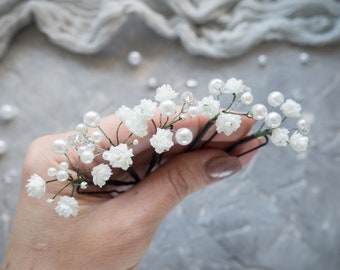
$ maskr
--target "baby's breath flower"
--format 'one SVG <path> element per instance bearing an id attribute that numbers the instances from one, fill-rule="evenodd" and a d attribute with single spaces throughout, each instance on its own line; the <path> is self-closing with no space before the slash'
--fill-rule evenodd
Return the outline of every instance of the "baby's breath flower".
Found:
<path id="1" fill-rule="evenodd" d="M 219 113 L 220 106 L 220 102 L 219 101 L 214 99 L 213 96 L 208 96 L 210 97 L 205 97 L 200 101 L 198 101 L 197 107 L 199 114 L 203 115 L 204 116 L 209 116 L 207 117 L 212 118 L 215 116 Z"/>
<path id="2" fill-rule="evenodd" d="M 288 117 L 293 117 L 293 118 L 302 116 L 301 115 L 300 113 L 301 109 L 301 105 L 293 100 L 291 99 L 287 99 L 285 103 L 282 104 L 280 108 L 284 114 Z"/>
<path id="3" fill-rule="evenodd" d="M 234 132 L 240 127 L 241 122 L 241 118 L 239 115 L 235 115 L 231 114 L 221 113 L 218 117 L 216 121 L 216 129 L 218 133 L 224 132 L 227 136 L 231 135 Z"/>
<path id="4" fill-rule="evenodd" d="M 187 113 L 190 117 L 194 118 L 195 116 L 196 118 L 199 113 L 198 108 L 195 106 L 190 106 L 187 111 Z"/>
<path id="5" fill-rule="evenodd" d="M 168 100 L 172 100 L 176 98 L 178 94 L 178 93 L 174 91 L 170 85 L 166 84 L 163 85 L 157 88 L 156 93 L 155 100 L 159 102 L 167 101 Z"/>
<path id="6" fill-rule="evenodd" d="M 289 141 L 289 145 L 290 145 L 292 149 L 299 153 L 306 151 L 308 146 L 309 141 L 308 137 L 304 136 L 298 132 L 296 132 L 298 131 L 294 132 Z"/>
<path id="7" fill-rule="evenodd" d="M 92 169 L 91 174 L 93 177 L 93 183 L 98 186 L 101 187 L 103 187 L 106 183 L 107 179 L 108 181 L 109 179 L 112 174 L 112 172 L 110 168 L 107 164 L 100 164 Z"/>
<path id="8" fill-rule="evenodd" d="M 134 107 L 134 111 L 138 113 L 140 116 L 146 120 L 150 120 L 152 119 L 156 109 L 157 105 L 158 104 L 149 99 L 142 99 L 140 103 L 140 105 Z"/>
<path id="9" fill-rule="evenodd" d="M 38 199 L 42 198 L 44 196 L 46 188 L 46 183 L 39 175 L 35 174 L 33 174 L 28 180 L 27 179 L 28 183 L 26 186 L 27 192 L 29 197 L 35 198 Z"/>
<path id="10" fill-rule="evenodd" d="M 273 144 L 279 147 L 283 146 L 287 146 L 289 140 L 288 133 L 289 135 L 289 130 L 285 128 L 277 128 L 272 131 L 271 140 Z"/>
<path id="11" fill-rule="evenodd" d="M 269 94 L 267 99 L 268 103 L 271 107 L 277 107 L 281 105 L 284 101 L 284 95 L 280 92 L 278 91 L 274 91 Z"/>
<path id="12" fill-rule="evenodd" d="M 160 113 L 166 116 L 170 116 L 175 114 L 176 112 L 176 104 L 172 100 L 168 100 L 160 103 L 159 107 Z"/>
<path id="13" fill-rule="evenodd" d="M 109 161 L 111 166 L 115 168 L 120 168 L 124 170 L 127 170 L 133 162 L 132 161 L 133 152 L 131 148 L 130 150 L 127 145 L 122 143 L 117 146 L 111 146 L 109 150 L 104 152 L 102 155 L 103 159 Z"/>
<path id="14" fill-rule="evenodd" d="M 130 118 L 133 113 L 134 113 L 132 109 L 127 107 L 127 106 L 124 105 L 120 107 L 115 113 L 117 116 L 123 123 Z"/>
<path id="15" fill-rule="evenodd" d="M 84 114 L 83 120 L 84 124 L 85 124 L 90 127 L 94 128 L 99 126 L 100 119 L 100 115 L 96 112 L 92 111 L 90 111 Z"/>
<path id="16" fill-rule="evenodd" d="M 228 80 L 227 81 L 223 90 L 223 93 L 236 94 L 236 95 L 244 91 L 244 90 L 246 86 L 244 85 L 242 80 L 237 80 L 236 78 L 232 78 Z"/>
<path id="17" fill-rule="evenodd" d="M 218 96 L 222 94 L 223 90 L 224 90 L 225 84 L 221 79 L 214 79 L 210 81 L 208 87 L 209 93 L 214 96 Z"/>
<path id="18" fill-rule="evenodd" d="M 155 133 L 150 140 L 150 144 L 154 147 L 156 152 L 159 154 L 169 150 L 174 144 L 172 140 L 173 133 L 169 130 L 158 128 L 157 129 L 156 135 Z"/>
<path id="19" fill-rule="evenodd" d="M 75 217 L 77 216 L 78 212 L 78 203 L 74 197 L 64 196 L 62 196 L 58 202 L 56 208 L 55 206 L 55 211 L 57 212 L 59 216 L 63 216 L 66 218 L 70 217 L 71 215 Z"/>
<path id="20" fill-rule="evenodd" d="M 137 113 L 135 112 L 134 112 L 129 116 L 131 117 L 124 122 L 124 123 L 127 128 L 135 135 L 139 137 L 143 137 L 147 135 L 148 131 L 148 127 L 147 122 L 144 118 Z"/>

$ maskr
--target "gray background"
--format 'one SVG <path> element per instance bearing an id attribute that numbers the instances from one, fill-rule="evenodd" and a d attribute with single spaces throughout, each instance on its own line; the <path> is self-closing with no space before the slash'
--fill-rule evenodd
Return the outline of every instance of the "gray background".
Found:
<path id="1" fill-rule="evenodd" d="M 309 118 L 314 118 L 311 135 L 311 146 L 307 155 L 298 156 L 289 149 L 277 149 L 270 145 L 258 153 L 254 161 L 235 177 L 219 183 L 189 197 L 166 218 L 139 269 L 185 269 L 196 270 L 229 269 L 234 270 L 253 269 L 288 269 L 317 269 L 332 270 L 340 269 L 340 182 L 339 177 L 340 147 L 340 110 L 338 105 L 340 97 L 339 45 L 320 48 L 303 48 L 280 43 L 265 44 L 234 60 L 214 60 L 188 55 L 178 43 L 160 38 L 135 19 L 126 24 L 112 42 L 100 53 L 94 56 L 79 56 L 55 47 L 33 26 L 24 29 L 16 37 L 7 53 L 0 63 L 0 104 L 8 103 L 16 105 L 22 113 L 11 123 L 0 122 L 0 137 L 10 143 L 10 152 L 0 159 L 0 253 L 2 258 L 9 231 L 10 223 L 15 207 L 19 187 L 22 162 L 26 148 L 34 138 L 47 134 L 72 129 L 81 119 L 84 112 L 95 109 L 103 115 L 114 112 L 121 104 L 134 105 L 143 97 L 153 97 L 154 92 L 146 87 L 147 77 L 154 76 L 161 82 L 171 83 L 178 91 L 187 90 L 186 79 L 195 78 L 199 84 L 193 91 L 199 98 L 207 95 L 207 85 L 211 78 L 218 77 L 225 79 L 235 76 L 251 86 L 258 102 L 263 102 L 270 91 L 278 90 L 300 102 Z M 133 68 L 126 63 L 126 55 L 133 49 L 139 50 L 144 58 L 141 67 Z M 257 65 L 257 56 L 264 53 L 268 56 L 268 64 L 263 69 Z M 301 65 L 298 55 L 303 51 L 310 53 L 311 59 L 307 65 Z"/>

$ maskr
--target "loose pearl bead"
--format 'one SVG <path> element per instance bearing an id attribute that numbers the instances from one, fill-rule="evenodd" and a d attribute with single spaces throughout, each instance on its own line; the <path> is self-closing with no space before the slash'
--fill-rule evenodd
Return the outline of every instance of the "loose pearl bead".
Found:
<path id="1" fill-rule="evenodd" d="M 268 96 L 268 100 L 267 98 L 268 104 L 272 107 L 277 107 L 281 105 L 284 101 L 284 96 L 281 92 L 275 91 L 271 92 Z"/>
<path id="2" fill-rule="evenodd" d="M 65 140 L 61 139 L 59 139 L 55 140 L 52 144 L 52 151 L 56 154 L 64 154 L 66 153 L 68 149 L 67 148 L 67 142 Z"/>
<path id="3" fill-rule="evenodd" d="M 282 121 L 281 115 L 276 112 L 271 112 L 267 114 L 265 118 L 265 124 L 270 128 L 275 128 L 279 127 Z"/>
<path id="4" fill-rule="evenodd" d="M 63 170 L 59 170 L 56 175 L 58 181 L 63 182 L 67 180 L 69 175 L 68 175 L 67 171 Z"/>
<path id="5" fill-rule="evenodd" d="M 218 96 L 221 95 L 224 88 L 225 84 L 222 80 L 218 79 L 214 79 L 210 81 L 208 87 L 209 93 L 214 96 Z"/>
<path id="6" fill-rule="evenodd" d="M 194 88 L 197 87 L 198 83 L 195 79 L 190 79 L 186 81 L 186 86 L 190 88 Z"/>
<path id="7" fill-rule="evenodd" d="M 140 65 L 142 60 L 142 56 L 140 52 L 136 51 L 132 51 L 128 54 L 127 59 L 128 63 L 132 66 L 138 66 Z"/>
<path id="8" fill-rule="evenodd" d="M 75 130 L 77 131 L 75 132 L 82 133 L 80 134 L 86 135 L 88 131 L 88 128 L 85 124 L 81 123 L 77 125 Z"/>
<path id="9" fill-rule="evenodd" d="M 251 110 L 252 114 L 253 114 L 253 118 L 256 120 L 260 120 L 264 119 L 267 114 L 267 108 L 262 104 L 257 104 L 253 106 Z"/>
<path id="10" fill-rule="evenodd" d="M 173 101 L 169 100 L 160 103 L 159 107 L 160 113 L 166 116 L 170 116 L 176 113 L 176 105 Z"/>
<path id="11" fill-rule="evenodd" d="M 8 148 L 7 144 L 4 140 L 0 140 L 0 156 L 6 154 L 8 150 Z"/>
<path id="12" fill-rule="evenodd" d="M 308 63 L 310 59 L 310 55 L 306 52 L 302 52 L 299 56 L 299 61 L 300 59 L 301 64 L 306 64 Z"/>
<path id="13" fill-rule="evenodd" d="M 98 143 L 102 141 L 103 136 L 101 132 L 97 131 L 94 131 L 91 136 L 92 140 L 94 143 Z"/>
<path id="14" fill-rule="evenodd" d="M 94 128 L 98 126 L 100 121 L 100 117 L 98 113 L 93 111 L 90 111 L 86 113 L 83 118 L 83 121 L 87 126 L 92 127 Z"/>
<path id="15" fill-rule="evenodd" d="M 267 56 L 265 54 L 261 54 L 260 56 L 259 54 L 257 61 L 259 66 L 263 67 L 267 65 Z"/>
<path id="16" fill-rule="evenodd" d="M 85 150 L 87 151 L 83 151 L 80 157 L 81 160 L 84 164 L 88 164 L 92 163 L 93 159 L 94 159 L 94 155 L 93 152 L 89 151 Z"/>
<path id="17" fill-rule="evenodd" d="M 57 169 L 53 167 L 50 167 L 47 171 L 48 176 L 52 176 L 50 177 L 55 176 L 57 175 Z"/>
<path id="18" fill-rule="evenodd" d="M 18 108 L 17 108 L 14 106 L 7 104 L 5 104 L 0 107 L 0 118 L 6 121 L 9 121 L 16 117 L 19 112 Z"/>
<path id="19" fill-rule="evenodd" d="M 242 104 L 247 105 L 251 104 L 252 103 L 254 99 L 253 95 L 249 92 L 246 92 L 241 95 L 241 100 Z"/>
<path id="20" fill-rule="evenodd" d="M 151 89 L 155 89 L 159 86 L 159 82 L 158 82 L 157 78 L 153 77 L 149 77 L 147 80 L 147 86 Z"/>
<path id="21" fill-rule="evenodd" d="M 191 131 L 187 128 L 181 128 L 178 130 L 177 131 L 175 135 L 175 138 L 178 144 L 183 145 L 187 145 L 191 143 L 193 138 L 193 135 Z"/>

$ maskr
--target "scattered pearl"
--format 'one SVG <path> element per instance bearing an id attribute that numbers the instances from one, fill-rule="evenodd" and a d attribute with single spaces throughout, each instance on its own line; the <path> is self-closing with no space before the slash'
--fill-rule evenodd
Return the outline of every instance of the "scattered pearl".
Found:
<path id="1" fill-rule="evenodd" d="M 252 96 L 251 92 L 248 91 L 244 93 L 241 96 L 241 100 L 242 104 L 247 105 L 248 105 L 252 103 L 254 99 L 253 94 Z"/>
<path id="2" fill-rule="evenodd" d="M 142 56 L 140 52 L 136 51 L 132 51 L 128 54 L 127 59 L 128 63 L 132 66 L 139 66 L 141 64 L 142 60 Z"/>
<path id="3" fill-rule="evenodd" d="M 92 140 L 94 143 L 98 143 L 102 141 L 103 135 L 100 131 L 94 131 L 91 136 Z"/>
<path id="4" fill-rule="evenodd" d="M 81 161 L 85 164 L 89 164 L 93 162 L 94 156 L 93 152 L 86 150 L 85 151 L 84 150 L 80 156 Z"/>
<path id="5" fill-rule="evenodd" d="M 267 114 L 265 118 L 265 124 L 270 128 L 275 128 L 279 127 L 282 121 L 281 115 L 279 113 L 275 112 L 271 112 Z"/>
<path id="6" fill-rule="evenodd" d="M 68 171 L 63 170 L 59 170 L 56 175 L 57 180 L 61 182 L 65 182 L 67 180 L 69 176 L 67 172 Z"/>
<path id="7" fill-rule="evenodd" d="M 197 80 L 193 79 L 188 79 L 186 82 L 186 86 L 190 88 L 194 88 L 198 86 L 198 84 Z"/>
<path id="8" fill-rule="evenodd" d="M 284 96 L 281 92 L 275 91 L 274 91 L 269 94 L 267 99 L 268 103 L 271 107 L 277 107 L 281 105 L 282 103 L 283 105 L 284 100 Z"/>
<path id="9" fill-rule="evenodd" d="M 147 84 L 148 88 L 152 89 L 156 89 L 159 85 L 159 83 L 157 79 L 158 78 L 153 77 L 149 77 L 147 80 Z"/>
<path id="10" fill-rule="evenodd" d="M 8 150 L 8 148 L 7 143 L 3 140 L 0 139 L 0 156 L 6 154 Z"/>
<path id="11" fill-rule="evenodd" d="M 218 79 L 213 79 L 209 82 L 208 89 L 210 94 L 214 96 L 218 96 L 221 95 L 223 90 L 225 86 L 225 84 L 222 80 Z"/>
<path id="12" fill-rule="evenodd" d="M 175 103 L 171 100 L 167 100 L 160 103 L 159 108 L 160 113 L 166 116 L 170 116 L 176 113 L 176 107 L 177 107 Z"/>
<path id="13" fill-rule="evenodd" d="M 193 135 L 191 131 L 187 128 L 180 128 L 180 129 L 176 131 L 175 138 L 178 144 L 183 145 L 187 145 L 191 143 L 193 138 Z"/>
<path id="14" fill-rule="evenodd" d="M 95 128 L 96 127 L 98 127 L 100 121 L 100 117 L 98 113 L 93 111 L 90 111 L 84 114 L 83 121 L 87 126 Z"/>
<path id="15" fill-rule="evenodd" d="M 19 112 L 18 108 L 9 104 L 5 104 L 0 107 L 0 118 L 6 121 L 9 121 L 13 119 L 17 116 Z"/>
<path id="16" fill-rule="evenodd" d="M 258 56 L 257 61 L 258 65 L 261 67 L 263 67 L 267 65 L 267 56 L 264 54 L 262 54 Z"/>
<path id="17" fill-rule="evenodd" d="M 81 123 L 77 125 L 75 131 L 84 135 L 86 135 L 88 132 L 88 128 L 85 124 Z"/>
<path id="18" fill-rule="evenodd" d="M 257 104 L 253 106 L 251 110 L 253 117 L 256 120 L 260 120 L 264 119 L 267 114 L 267 108 L 262 104 Z"/>
<path id="19" fill-rule="evenodd" d="M 65 154 L 67 151 L 68 150 L 67 143 L 65 140 L 61 139 L 59 139 L 55 140 L 52 144 L 52 151 L 56 154 Z"/>
<path id="20" fill-rule="evenodd" d="M 51 176 L 52 177 L 57 175 L 57 169 L 53 167 L 50 167 L 47 171 L 48 176 Z"/>
<path id="21" fill-rule="evenodd" d="M 300 52 L 299 59 L 301 64 L 306 64 L 308 63 L 310 59 L 310 55 L 306 52 L 302 52 L 301 54 Z"/>

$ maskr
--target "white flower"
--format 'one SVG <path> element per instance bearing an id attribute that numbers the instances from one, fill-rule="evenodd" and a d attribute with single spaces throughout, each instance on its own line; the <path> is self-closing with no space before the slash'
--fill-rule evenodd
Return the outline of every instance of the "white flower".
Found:
<path id="1" fill-rule="evenodd" d="M 242 80 L 238 80 L 234 78 L 228 79 L 223 90 L 222 91 L 223 93 L 236 94 L 243 92 L 246 87 L 243 83 L 243 81 Z"/>
<path id="2" fill-rule="evenodd" d="M 240 127 L 241 119 L 242 118 L 238 115 L 226 114 L 223 113 L 219 115 L 216 121 L 216 129 L 218 133 L 224 132 L 228 137 L 230 135 Z"/>
<path id="3" fill-rule="evenodd" d="M 132 109 L 124 105 L 120 107 L 115 113 L 122 122 L 124 122 L 128 119 L 131 118 L 132 114 L 134 113 Z"/>
<path id="4" fill-rule="evenodd" d="M 156 109 L 157 105 L 158 104 L 149 99 L 142 99 L 140 103 L 140 105 L 134 107 L 134 111 L 136 112 L 142 117 L 146 120 L 150 120 L 152 119 Z"/>
<path id="5" fill-rule="evenodd" d="M 170 116 L 175 114 L 176 112 L 176 104 L 172 100 L 168 100 L 160 103 L 159 107 L 160 113 L 166 116 Z"/>
<path id="6" fill-rule="evenodd" d="M 199 113 L 198 108 L 195 106 L 190 106 L 187 110 L 187 114 L 192 118 L 197 117 L 197 116 Z"/>
<path id="7" fill-rule="evenodd" d="M 55 206 L 55 211 L 57 212 L 59 216 L 63 216 L 66 218 L 70 217 L 71 215 L 75 217 L 77 216 L 78 212 L 78 202 L 72 197 L 66 196 L 62 196 L 58 202 L 56 208 Z"/>
<path id="8" fill-rule="evenodd" d="M 282 104 L 280 108 L 284 114 L 288 117 L 300 117 L 301 105 L 293 100 L 291 99 L 287 99 L 285 103 Z"/>
<path id="9" fill-rule="evenodd" d="M 28 179 L 28 183 L 26 186 L 27 192 L 29 197 L 35 198 L 38 199 L 42 198 L 44 196 L 46 188 L 46 183 L 39 175 L 35 174 L 34 174 Z"/>
<path id="10" fill-rule="evenodd" d="M 173 133 L 169 130 L 158 128 L 157 129 L 156 135 L 155 133 L 150 140 L 150 144 L 154 147 L 156 152 L 159 154 L 169 150 L 174 144 L 172 140 Z"/>
<path id="11" fill-rule="evenodd" d="M 100 164 L 92 169 L 91 173 L 93 177 L 93 183 L 98 186 L 101 187 L 105 185 L 107 180 L 109 180 L 109 179 L 112 174 L 112 172 L 110 168 L 107 164 Z"/>
<path id="12" fill-rule="evenodd" d="M 132 163 L 132 159 L 131 158 L 133 155 L 132 149 L 128 148 L 127 144 L 122 143 L 117 146 L 111 146 L 109 150 L 104 152 L 102 155 L 103 159 L 109 161 L 111 166 L 115 168 L 120 168 L 124 170 L 128 169 Z"/>
<path id="13" fill-rule="evenodd" d="M 272 131 L 271 140 L 273 144 L 280 147 L 281 146 L 287 146 L 289 140 L 288 133 L 289 135 L 289 130 L 285 128 L 277 128 Z"/>
<path id="14" fill-rule="evenodd" d="M 220 107 L 220 103 L 219 101 L 214 99 L 213 96 L 208 96 L 210 97 L 205 97 L 200 101 L 198 101 L 197 107 L 199 114 L 212 118 L 218 114 L 219 112 Z"/>
<path id="15" fill-rule="evenodd" d="M 124 123 L 127 128 L 135 135 L 139 137 L 143 137 L 147 135 L 148 133 L 148 127 L 147 122 L 144 117 L 135 112 L 133 112 L 130 116 Z"/>
<path id="16" fill-rule="evenodd" d="M 156 93 L 155 100 L 159 102 L 167 101 L 168 100 L 172 100 L 176 98 L 178 94 L 178 93 L 175 92 L 170 85 L 166 84 L 163 85 L 157 88 Z"/>
<path id="17" fill-rule="evenodd" d="M 296 131 L 291 137 L 289 141 L 289 145 L 290 145 L 292 149 L 299 153 L 306 151 L 307 147 L 308 147 L 309 139 L 308 137 L 304 136 L 298 132 Z"/>
<path id="18" fill-rule="evenodd" d="M 224 90 L 225 84 L 222 80 L 218 79 L 214 79 L 210 81 L 208 87 L 209 93 L 214 96 L 218 96 L 221 95 L 223 90 Z"/>

